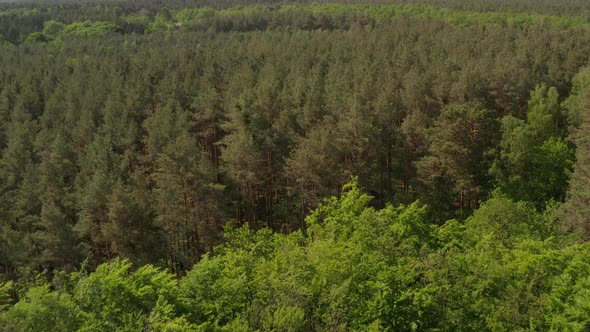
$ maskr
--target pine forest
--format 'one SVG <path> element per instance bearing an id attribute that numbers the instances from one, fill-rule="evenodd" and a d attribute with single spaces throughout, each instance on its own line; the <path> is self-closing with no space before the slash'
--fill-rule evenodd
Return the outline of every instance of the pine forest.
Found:
<path id="1" fill-rule="evenodd" d="M 590 331 L 590 0 L 0 0 L 0 331 L 203 331 Z"/>

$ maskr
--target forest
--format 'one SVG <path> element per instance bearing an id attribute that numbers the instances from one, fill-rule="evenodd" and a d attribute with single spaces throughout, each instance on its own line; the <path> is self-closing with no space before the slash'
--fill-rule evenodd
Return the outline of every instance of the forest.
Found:
<path id="1" fill-rule="evenodd" d="M 46 0 L 0 1 L 0 331 L 586 331 L 590 329 L 590 39 L 590 3 L 586 0 L 282 0 Z"/>

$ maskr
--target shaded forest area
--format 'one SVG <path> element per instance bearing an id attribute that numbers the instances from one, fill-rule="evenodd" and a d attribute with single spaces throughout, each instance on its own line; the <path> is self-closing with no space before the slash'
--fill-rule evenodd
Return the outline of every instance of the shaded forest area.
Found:
<path id="1" fill-rule="evenodd" d="M 590 130 L 590 5 L 585 1 L 471 1 L 441 0 L 322 3 L 235 0 L 215 2 L 197 1 L 0 3 L 0 327 L 11 331 L 76 330 L 318 331 L 373 330 L 584 330 L 590 323 L 588 284 L 590 220 L 589 146 Z"/>

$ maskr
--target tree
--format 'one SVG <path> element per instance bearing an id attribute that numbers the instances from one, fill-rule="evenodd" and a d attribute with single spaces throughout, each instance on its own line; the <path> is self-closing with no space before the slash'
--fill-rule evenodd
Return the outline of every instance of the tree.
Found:
<path id="1" fill-rule="evenodd" d="M 36 165 L 34 163 L 34 142 L 38 127 L 31 117 L 22 101 L 17 102 L 11 112 L 11 121 L 6 124 L 6 147 L 2 150 L 0 162 L 0 226 L 1 230 L 0 239 L 3 244 L 0 250 L 0 270 L 10 274 L 16 272 L 17 267 L 31 261 L 32 246 L 30 241 L 35 225 L 38 221 L 40 212 L 39 188 Z"/>
<path id="2" fill-rule="evenodd" d="M 130 184 L 125 184 L 119 179 L 114 185 L 108 198 L 107 207 L 107 218 L 101 229 L 103 236 L 110 243 L 111 249 L 118 257 L 126 258 L 135 264 L 140 265 L 163 260 L 166 256 L 166 247 L 162 229 L 156 224 L 155 209 L 151 195 L 149 179 L 141 172 L 137 172 L 131 175 Z"/>
<path id="3" fill-rule="evenodd" d="M 486 192 L 490 185 L 487 173 L 490 161 L 486 153 L 495 144 L 495 135 L 498 127 L 493 112 L 485 109 L 481 104 L 474 102 L 463 104 L 454 104 L 444 108 L 430 131 L 429 142 L 429 154 L 418 162 L 418 171 L 421 179 L 434 193 L 449 189 L 437 188 L 436 183 L 451 181 L 453 189 L 458 195 L 457 206 L 462 209 L 467 207 L 473 209 L 478 207 L 481 194 Z"/>
<path id="4" fill-rule="evenodd" d="M 80 170 L 76 179 L 76 191 L 78 203 L 80 209 L 79 218 L 74 230 L 83 241 L 83 247 L 93 259 L 96 265 L 105 259 L 113 258 L 115 254 L 113 250 L 110 235 L 104 228 L 109 220 L 109 201 L 114 185 L 119 181 L 123 181 L 138 163 L 136 149 L 138 130 L 137 125 L 130 111 L 126 109 L 119 95 L 115 95 L 108 99 L 102 112 L 102 122 L 91 141 L 84 149 L 80 162 Z M 84 121 L 89 119 L 80 119 Z"/>
<path id="5" fill-rule="evenodd" d="M 567 189 L 568 175 L 572 168 L 574 158 L 572 146 L 563 140 L 566 131 L 564 118 L 555 87 L 549 89 L 543 84 L 532 91 L 526 121 L 520 120 L 508 115 L 502 121 L 502 138 L 498 145 L 496 158 L 489 172 L 496 178 L 497 186 L 514 199 L 520 199 L 529 201 L 542 208 L 549 199 L 563 200 Z"/>
<path id="6" fill-rule="evenodd" d="M 561 214 L 561 223 L 564 228 L 576 231 L 586 240 L 590 237 L 590 180 L 589 176 L 590 172 L 590 125 L 590 69 L 586 68 L 575 77 L 574 84 L 571 95 L 565 103 L 569 113 L 570 122 L 573 126 L 572 133 L 570 138 L 576 146 L 576 160 L 570 182 L 566 200 L 563 206 Z"/>
<path id="7" fill-rule="evenodd" d="M 114 153 L 111 135 L 96 135 L 92 143 L 87 146 L 81 169 L 76 181 L 78 205 L 80 208 L 79 219 L 75 227 L 75 231 L 82 241 L 86 254 L 93 258 L 93 263 L 97 264 L 104 259 L 114 257 L 109 241 L 101 229 L 108 219 L 108 199 L 114 185 L 120 177 L 121 157 Z"/>
<path id="8" fill-rule="evenodd" d="M 60 33 L 64 30 L 65 26 L 62 22 L 51 20 L 44 22 L 44 25 L 43 34 L 47 36 L 51 39 L 54 39 L 58 37 Z"/>
<path id="9" fill-rule="evenodd" d="M 5 330 L 32 331 L 49 332 L 57 329 L 65 331 L 71 331 L 78 330 L 81 326 L 83 321 L 83 317 L 70 295 L 57 292 L 51 291 L 49 285 L 44 285 L 31 288 L 27 292 L 24 299 L 13 306 L 5 313 L 0 313 L 0 327 Z"/>
<path id="10" fill-rule="evenodd" d="M 563 137 L 566 132 L 566 127 L 564 115 L 559 100 L 559 96 L 557 90 L 553 87 L 549 88 L 543 84 L 538 86 L 532 91 L 528 102 L 527 125 L 530 132 L 531 138 L 535 143 L 539 144 L 552 137 L 558 138 Z"/>
<path id="11" fill-rule="evenodd" d="M 62 133 L 58 133 L 49 149 L 45 151 L 39 169 L 41 188 L 41 213 L 33 239 L 39 254 L 35 259 L 38 263 L 51 267 L 66 269 L 71 269 L 76 266 L 80 256 L 77 246 L 78 244 L 77 237 L 73 230 L 76 220 L 76 212 L 74 208 L 74 181 L 76 173 L 73 154 L 68 145 L 66 138 Z"/>
<path id="12" fill-rule="evenodd" d="M 400 149 L 403 154 L 401 165 L 403 176 L 402 182 L 405 190 L 408 197 L 404 201 L 414 201 L 417 197 L 418 189 L 420 189 L 420 184 L 417 178 L 418 173 L 417 162 L 427 154 L 429 145 L 428 136 L 429 129 L 433 124 L 433 120 L 421 111 L 416 111 L 407 115 L 404 119 L 400 127 L 401 145 Z M 435 202 L 431 202 L 432 206 L 440 202 L 440 209 L 435 207 L 436 210 L 443 210 L 452 204 L 451 194 L 444 193 L 439 197 L 442 199 Z M 444 188 L 438 183 L 434 187 Z M 439 177 L 437 181 L 445 179 Z M 437 190 L 435 191 L 442 193 L 442 191 Z"/>
<path id="13" fill-rule="evenodd" d="M 224 187 L 216 183 L 216 173 L 208 157 L 199 147 L 195 139 L 190 133 L 188 114 L 181 110 L 175 110 L 170 114 L 173 128 L 173 134 L 157 156 L 153 178 L 155 186 L 154 193 L 157 223 L 163 230 L 167 245 L 170 261 L 175 269 L 183 270 L 193 264 L 216 243 L 220 232 L 220 222 L 223 216 L 221 193 Z"/>
<path id="14" fill-rule="evenodd" d="M 303 220 L 304 216 L 311 210 L 317 208 L 323 198 L 330 195 L 334 195 L 346 178 L 342 170 L 342 165 L 339 163 L 342 156 L 332 139 L 335 128 L 330 124 L 330 120 L 327 121 L 310 130 L 307 137 L 301 139 L 295 147 L 290 156 L 285 163 L 285 171 L 293 195 L 297 195 L 298 204 L 300 208 L 299 216 L 298 220 Z"/>
<path id="15" fill-rule="evenodd" d="M 75 285 L 72 296 L 80 311 L 84 312 L 82 330 L 104 331 L 121 330 L 153 329 L 152 324 L 161 325 L 176 323 L 188 329 L 194 329 L 181 318 L 178 302 L 178 287 L 174 275 L 149 265 L 143 266 L 134 271 L 131 270 L 131 263 L 125 260 L 118 259 L 112 262 L 99 265 L 94 273 L 82 277 Z"/>

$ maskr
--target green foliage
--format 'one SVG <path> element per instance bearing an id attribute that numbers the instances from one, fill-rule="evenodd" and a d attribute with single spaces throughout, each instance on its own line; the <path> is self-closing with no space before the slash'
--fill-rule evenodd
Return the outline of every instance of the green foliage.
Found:
<path id="1" fill-rule="evenodd" d="M 163 331 L 392 331 L 585 330 L 588 326 L 588 246 L 578 240 L 588 238 L 588 76 L 587 64 L 590 52 L 589 5 L 580 0 L 568 0 L 559 6 L 544 0 L 484 1 L 435 0 L 397 1 L 388 4 L 316 2 L 278 3 L 274 0 L 207 0 L 133 1 L 76 4 L 60 0 L 56 3 L 0 3 L 0 281 L 0 330 Z"/>
<path id="2" fill-rule="evenodd" d="M 32 43 L 37 42 L 46 42 L 51 40 L 51 37 L 48 36 L 41 32 L 34 32 L 30 34 L 29 34 L 26 39 L 26 42 Z"/>
<path id="3" fill-rule="evenodd" d="M 499 153 L 490 171 L 495 176 L 499 188 L 515 199 L 529 200 L 541 208 L 551 199 L 563 201 L 567 189 L 569 177 L 575 159 L 574 154 L 574 148 L 564 140 L 566 132 L 565 120 L 556 90 L 543 85 L 538 87 L 531 93 L 526 122 L 509 116 L 502 119 L 502 139 L 499 144 Z"/>
<path id="4" fill-rule="evenodd" d="M 556 91 L 566 96 L 572 77 L 590 53 L 589 35 L 540 25 L 526 29 L 478 23 L 460 28 L 438 21 L 400 15 L 377 22 L 368 16 L 291 13 L 277 7 L 214 9 L 183 7 L 159 11 L 142 3 L 138 8 L 104 13 L 103 7 L 84 18 L 60 16 L 61 11 L 51 6 L 51 20 L 41 20 L 39 28 L 55 42 L 3 46 L 0 70 L 0 169 L 1 271 L 13 277 L 20 266 L 72 270 L 87 256 L 92 267 L 121 255 L 139 265 L 153 263 L 183 273 L 222 240 L 222 225 L 229 219 L 286 233 L 305 227 L 304 217 L 328 196 L 335 195 L 351 176 L 357 176 L 361 186 L 375 197 L 372 206 L 381 208 L 390 203 L 410 204 L 418 199 L 429 206 L 430 222 L 441 224 L 450 217 L 464 219 L 498 186 L 514 200 L 531 200 L 539 210 L 548 200 L 563 200 L 573 146 L 564 137 L 567 125 Z M 96 22 L 114 22 L 125 35 L 108 34 L 88 37 L 67 38 L 71 29 L 92 29 Z M 141 34 L 142 24 L 124 19 L 135 14 L 152 20 L 157 16 L 169 25 L 165 34 Z M 176 17 L 199 22 L 202 33 L 176 26 Z M 512 113 L 502 133 L 498 119 Z M 499 161 L 491 177 L 487 172 L 494 157 Z M 267 10 L 269 22 L 256 13 Z"/>
<path id="5" fill-rule="evenodd" d="M 441 21 L 461 27 L 477 25 L 491 25 L 521 29 L 529 27 L 544 26 L 554 29 L 575 30 L 590 28 L 587 18 L 580 14 L 565 16 L 535 14 L 511 11 L 506 12 L 485 10 L 481 11 L 455 10 L 436 4 L 410 4 L 406 3 L 380 4 L 325 3 L 302 3 L 297 4 L 236 6 L 228 8 L 213 8 L 205 6 L 182 8 L 171 10 L 167 8 L 159 9 L 154 8 L 150 11 L 145 8 L 130 8 L 122 15 L 120 7 L 115 7 L 115 13 L 102 13 L 98 17 L 104 20 L 89 21 L 87 15 L 82 14 L 65 16 L 60 10 L 66 12 L 71 8 L 62 8 L 49 10 L 49 15 L 40 13 L 36 8 L 16 8 L 0 12 L 3 16 L 24 21 L 29 24 L 30 16 L 39 19 L 44 27 L 43 31 L 35 31 L 35 25 L 28 27 L 26 42 L 45 42 L 68 37 L 98 37 L 117 32 L 128 32 L 151 33 L 175 30 L 204 31 L 211 29 L 224 31 L 236 29 L 249 31 L 283 27 L 291 25 L 304 29 L 331 29 L 344 26 L 349 27 L 357 23 L 363 26 L 370 26 L 393 18 L 406 17 Z M 52 18 L 51 14 L 67 18 L 71 23 L 67 25 Z M 96 8 L 91 8 L 91 14 L 97 15 Z M 77 17 L 78 21 L 72 21 L 71 16 Z"/>
<path id="6" fill-rule="evenodd" d="M 429 235 L 429 226 L 425 221 L 425 209 L 416 205 L 397 208 L 389 207 L 379 212 L 367 207 L 370 197 L 362 193 L 355 184 L 346 187 L 342 198 L 330 200 L 308 217 L 307 237 L 298 232 L 287 236 L 273 235 L 266 230 L 253 232 L 247 228 L 228 232 L 230 242 L 218 249 L 214 255 L 204 257 L 181 283 L 185 300 L 194 309 L 192 318 L 201 324 L 207 323 L 226 328 L 246 323 L 249 329 L 278 330 L 304 330 L 310 325 L 322 330 L 346 328 L 361 329 L 365 325 L 411 327 L 415 310 L 402 293 L 403 289 L 416 281 L 416 256 L 428 245 L 424 241 Z M 386 305 L 391 300 L 396 304 Z"/>
<path id="7" fill-rule="evenodd" d="M 0 285 L 0 312 L 4 311 L 7 307 L 8 308 L 11 302 L 10 292 L 15 284 L 11 281 L 7 281 L 9 282 L 2 282 Z"/>
<path id="8" fill-rule="evenodd" d="M 60 33 L 64 30 L 66 26 L 61 22 L 50 20 L 52 21 L 46 21 L 44 24 L 43 34 L 49 36 L 49 37 L 54 38 L 58 37 Z"/>
<path id="9" fill-rule="evenodd" d="M 576 160 L 570 182 L 566 201 L 563 206 L 561 213 L 562 226 L 566 229 L 572 230 L 580 234 L 582 238 L 587 239 L 590 232 L 589 208 L 590 204 L 590 182 L 588 175 L 590 164 L 590 144 L 588 133 L 590 126 L 590 70 L 586 68 L 575 77 L 571 96 L 563 103 L 568 111 L 571 133 L 570 138 L 576 146 Z"/>
<path id="10" fill-rule="evenodd" d="M 50 291 L 49 284 L 31 287 L 19 301 L 0 314 L 0 328 L 45 331 L 51 321 L 63 330 L 98 331 L 147 329 L 169 331 L 247 331 L 252 330 L 305 331 L 311 328 L 323 331 L 346 330 L 474 330 L 579 329 L 587 324 L 587 275 L 590 268 L 588 246 L 576 243 L 556 230 L 555 212 L 538 213 L 530 203 L 513 201 L 499 194 L 484 203 L 464 224 L 454 220 L 436 227 L 428 222 L 426 207 L 415 204 L 377 210 L 368 206 L 372 198 L 363 193 L 354 182 L 344 187 L 341 197 L 328 199 L 307 217 L 308 230 L 284 235 L 265 229 L 255 231 L 247 227 L 226 227 L 227 242 L 208 254 L 178 281 L 175 276 L 149 265 L 132 270 L 131 263 L 121 260 L 103 264 L 90 274 L 73 273 L 61 290 Z M 59 278 L 54 278 L 53 285 L 57 287 Z"/>
<path id="11" fill-rule="evenodd" d="M 119 260 L 101 265 L 90 275 L 73 273 L 68 281 L 69 286 L 61 290 L 50 290 L 50 283 L 31 287 L 21 299 L 6 311 L 0 313 L 0 327 L 4 330 L 29 331 L 52 331 L 56 329 L 63 331 L 102 331 L 125 330 L 135 331 L 145 329 L 152 331 L 179 331 L 194 330 L 194 327 L 182 316 L 178 300 L 178 284 L 175 277 L 148 264 L 132 272 L 130 262 Z M 3 292 L 10 287 L 9 283 L 2 286 Z M 56 279 L 52 288 L 57 286 Z"/>
<path id="12" fill-rule="evenodd" d="M 86 21 L 82 22 L 77 22 L 66 26 L 63 30 L 65 36 L 88 37 L 96 37 L 105 35 L 117 32 L 120 28 L 118 26 L 112 23 L 106 22 L 97 22 Z"/>
<path id="13" fill-rule="evenodd" d="M 543 240 L 555 233 L 555 221 L 537 213 L 535 207 L 524 201 L 514 202 L 502 194 L 498 193 L 483 204 L 474 214 L 474 215 L 466 220 L 467 233 L 472 238 L 477 240 L 479 235 L 485 234 L 493 239 L 494 242 L 510 247 L 524 239 L 528 239 Z"/>
<path id="14" fill-rule="evenodd" d="M 120 31 L 120 27 L 114 23 L 106 22 L 92 22 L 88 20 L 81 22 L 76 22 L 66 25 L 62 22 L 50 20 L 45 22 L 44 28 L 42 32 L 34 32 L 28 35 L 26 39 L 27 42 L 46 42 L 58 39 L 77 37 L 94 38 L 111 34 Z"/>
<path id="15" fill-rule="evenodd" d="M 148 324 L 148 320 L 152 319 L 163 324 L 162 320 L 170 316 L 170 309 L 167 303 L 175 303 L 177 288 L 174 276 L 149 265 L 144 266 L 135 271 L 130 271 L 131 263 L 122 260 L 118 260 L 112 263 L 99 266 L 95 272 L 80 280 L 76 285 L 73 292 L 74 299 L 85 314 L 85 321 L 82 330 L 95 331 L 109 331 L 117 329 L 137 329 Z M 155 317 L 149 318 L 154 310 L 158 311 L 152 314 L 161 316 L 159 320 Z"/>
<path id="16" fill-rule="evenodd" d="M 563 116 L 561 106 L 559 103 L 559 96 L 557 90 L 553 87 L 548 89 L 544 84 L 536 87 L 534 91 L 531 92 L 531 96 L 528 102 L 527 125 L 532 140 L 537 144 L 543 142 L 552 137 L 561 137 L 564 135 Z"/>
<path id="17" fill-rule="evenodd" d="M 494 146 L 497 129 L 497 123 L 492 112 L 486 109 L 480 103 L 469 103 L 464 104 L 451 105 L 442 110 L 431 131 L 429 146 L 429 155 L 421 159 L 418 163 L 419 178 L 430 188 L 431 192 L 428 202 L 433 202 L 433 206 L 450 198 L 440 198 L 441 194 L 454 196 L 461 209 L 465 207 L 473 209 L 478 207 L 481 192 L 490 186 L 487 174 L 490 162 L 486 152 Z"/>
<path id="18" fill-rule="evenodd" d="M 146 10 L 141 10 L 141 11 L 122 17 L 125 22 L 130 25 L 137 29 L 144 31 L 150 26 L 151 22 L 151 18 L 148 11 Z"/>
<path id="19" fill-rule="evenodd" d="M 79 329 L 82 325 L 83 317 L 69 294 L 63 294 L 50 290 L 49 285 L 43 285 L 29 289 L 23 299 L 10 308 L 7 312 L 0 314 L 0 325 L 4 330 L 25 331 L 52 331 L 56 330 L 67 331 L 74 331 Z"/>

